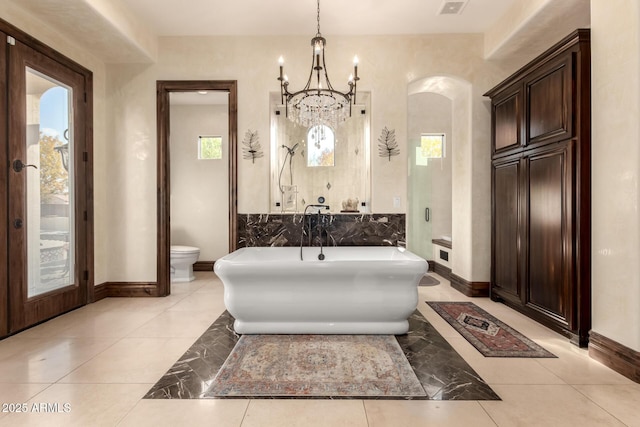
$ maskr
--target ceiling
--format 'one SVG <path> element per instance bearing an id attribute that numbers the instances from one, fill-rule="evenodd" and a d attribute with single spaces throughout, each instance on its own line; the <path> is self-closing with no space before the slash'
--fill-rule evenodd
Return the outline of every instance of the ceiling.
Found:
<path id="1" fill-rule="evenodd" d="M 140 19 L 148 23 L 151 30 L 162 36 L 204 35 L 314 35 L 316 31 L 316 0 L 238 0 L 234 1 L 216 0 L 126 0 L 126 5 Z M 491 26 L 512 5 L 522 0 L 468 0 L 461 15 L 437 15 L 445 0 L 320 0 L 320 19 L 322 34 L 327 35 L 369 35 L 447 33 L 481 33 Z"/>
<path id="2" fill-rule="evenodd" d="M 157 61 L 158 36 L 238 36 L 315 35 L 317 29 L 316 0 L 41 0 L 7 0 L 52 30 L 93 53 L 106 63 L 148 63 Z M 528 54 L 536 54 L 577 28 L 588 27 L 590 23 L 590 0 L 321 0 L 320 11 L 321 32 L 326 37 L 341 35 L 395 35 L 445 33 L 485 33 L 485 58 L 490 59 L 512 56 L 525 48 Z M 461 14 L 443 14 L 439 12 L 449 3 L 463 3 Z"/>

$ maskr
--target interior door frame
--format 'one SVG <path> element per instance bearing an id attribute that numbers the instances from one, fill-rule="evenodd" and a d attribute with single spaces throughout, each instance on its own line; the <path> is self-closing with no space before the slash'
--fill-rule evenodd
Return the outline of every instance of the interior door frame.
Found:
<path id="1" fill-rule="evenodd" d="M 81 265 L 78 271 L 83 275 L 78 278 L 81 287 L 86 287 L 83 305 L 95 301 L 94 276 L 93 170 L 93 75 L 91 71 L 4 20 L 0 18 L 0 54 L 2 58 L 0 66 L 0 163 L 8 167 L 9 163 L 8 154 L 9 139 L 8 73 L 10 44 L 7 37 L 11 37 L 37 52 L 82 75 L 84 79 L 84 139 L 76 141 L 76 159 L 82 163 L 83 176 L 76 179 L 78 197 L 75 201 L 83 206 L 77 217 L 77 221 L 82 222 L 85 236 L 83 241 L 77 243 L 85 249 L 82 255 L 77 257 Z M 0 202 L 4 207 L 0 209 L 0 263 L 8 267 L 8 236 L 9 230 L 8 205 L 9 199 L 8 172 L 1 172 L 0 177 Z M 16 331 L 10 332 L 11 326 L 9 322 L 9 269 L 4 267 L 0 280 L 0 310 L 5 311 L 0 318 L 0 338 Z M 77 167 L 77 172 L 82 169 Z"/>
<path id="2" fill-rule="evenodd" d="M 4 310 L 4 314 L 0 318 L 0 336 L 8 335 L 9 331 L 9 300 L 8 245 L 8 173 L 4 172 L 0 174 L 0 205 L 4 207 L 0 211 L 0 246 L 0 262 L 4 264 L 6 268 L 1 269 L 0 280 L 0 310 Z M 8 122 L 7 81 L 7 48 L 8 44 L 6 43 L 7 35 L 3 30 L 2 25 L 2 21 L 0 21 L 0 58 L 4 58 L 0 62 L 0 148 L 0 164 L 6 168 L 9 164 L 8 157 Z"/>
<path id="3" fill-rule="evenodd" d="M 237 248 L 237 129 L 237 80 L 175 80 L 173 81 L 157 81 L 157 197 L 157 296 L 168 296 L 171 292 L 170 269 L 170 145 L 170 92 L 219 91 L 229 93 L 228 111 L 229 133 L 229 253 Z"/>

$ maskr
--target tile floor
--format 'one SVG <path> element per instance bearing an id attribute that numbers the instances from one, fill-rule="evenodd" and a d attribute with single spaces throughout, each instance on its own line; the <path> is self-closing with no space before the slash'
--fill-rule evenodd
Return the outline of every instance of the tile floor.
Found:
<path id="1" fill-rule="evenodd" d="M 224 310 L 222 284 L 213 274 L 204 272 L 193 283 L 173 285 L 173 295 L 166 298 L 122 299 L 108 298 L 57 318 L 0 342 L 0 401 L 6 409 L 17 409 L 12 404 L 26 404 L 27 413 L 0 412 L 0 426 L 72 426 L 182 426 L 322 426 L 405 427 L 427 426 L 640 426 L 640 386 L 589 358 L 586 350 L 577 348 L 560 336 L 503 305 L 484 299 L 472 299 L 475 303 L 557 355 L 558 359 L 518 359 L 484 358 L 423 301 L 430 300 L 464 301 L 468 299 L 450 287 L 447 281 L 439 277 L 440 285 L 420 288 L 420 311 L 456 350 L 501 397 L 502 401 L 305 400 L 247 400 L 243 399 L 177 400 L 141 399 L 144 395 Z"/>
<path id="2" fill-rule="evenodd" d="M 342 396 L 335 399 L 410 399 L 433 400 L 500 400 L 491 389 L 424 317 L 419 311 L 415 310 L 409 318 L 409 332 L 405 335 L 397 336 L 396 341 L 404 355 L 421 386 L 420 396 L 404 397 L 360 396 Z M 197 399 L 212 398 L 216 396 L 212 382 L 238 343 L 239 336 L 233 332 L 234 318 L 226 310 L 194 343 L 145 396 L 146 399 Z M 289 398 L 331 399 L 330 396 L 323 397 L 306 395 Z M 243 397 L 250 398 L 255 393 L 250 393 Z M 234 395 L 235 399 L 242 397 Z"/>

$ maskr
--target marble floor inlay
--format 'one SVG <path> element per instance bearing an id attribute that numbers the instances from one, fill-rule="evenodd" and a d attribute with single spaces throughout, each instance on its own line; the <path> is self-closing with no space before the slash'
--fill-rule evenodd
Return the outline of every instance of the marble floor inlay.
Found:
<path id="1" fill-rule="evenodd" d="M 321 397 L 365 397 L 379 396 L 408 397 L 425 396 L 425 392 L 397 341 L 393 335 L 307 335 L 303 334 L 289 335 L 268 334 L 256 335 L 242 335 L 205 396 L 268 397 L 293 397 L 301 395 Z"/>
<path id="2" fill-rule="evenodd" d="M 501 400 L 498 396 L 416 309 L 409 320 L 410 330 L 408 334 L 395 337 L 425 391 L 426 396 L 403 397 L 377 396 L 363 397 L 367 399 L 440 400 Z M 233 330 L 233 318 L 226 310 L 192 346 L 146 394 L 145 399 L 182 399 L 233 398 L 233 396 L 225 397 L 214 396 L 210 393 L 215 377 L 240 338 Z M 319 399 L 326 398 L 349 399 L 349 396 L 302 396 L 288 396 L 284 398 L 312 398 Z M 272 396 L 261 396 L 258 398 L 283 398 Z"/>

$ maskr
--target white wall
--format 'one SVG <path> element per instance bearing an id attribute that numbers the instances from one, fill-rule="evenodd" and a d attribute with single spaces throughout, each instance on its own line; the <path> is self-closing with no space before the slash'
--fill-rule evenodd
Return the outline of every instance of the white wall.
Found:
<path id="1" fill-rule="evenodd" d="M 618 0 L 615 7 L 611 7 L 611 1 L 592 0 L 591 8 L 592 24 L 591 49 L 592 63 L 592 247 L 593 331 L 640 352 L 640 265 L 638 261 L 640 254 L 640 215 L 638 209 L 640 198 L 638 183 L 640 176 L 640 126 L 638 119 L 640 113 L 640 3 L 635 0 Z"/>
<path id="2" fill-rule="evenodd" d="M 229 249 L 228 162 L 228 105 L 171 105 L 170 112 L 170 200 L 171 244 L 193 246 L 200 248 L 200 261 L 213 261 L 227 254 Z M 222 160 L 198 160 L 198 136 L 222 136 Z"/>

